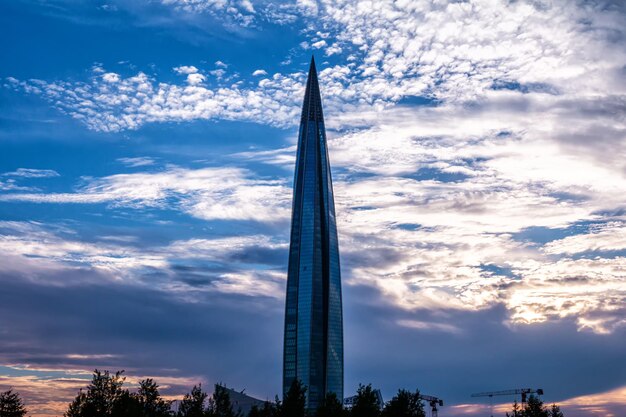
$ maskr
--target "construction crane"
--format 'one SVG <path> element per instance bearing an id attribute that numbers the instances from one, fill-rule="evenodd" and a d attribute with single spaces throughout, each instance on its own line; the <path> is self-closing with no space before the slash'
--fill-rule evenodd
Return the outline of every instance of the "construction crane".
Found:
<path id="1" fill-rule="evenodd" d="M 434 417 L 438 417 L 438 412 L 437 405 L 442 406 L 443 406 L 443 401 L 440 399 L 436 397 L 428 395 L 424 395 L 420 394 L 419 397 L 420 399 L 425 401 L 428 402 L 431 407 L 431 416 Z"/>
<path id="2" fill-rule="evenodd" d="M 531 394 L 543 395 L 543 389 L 520 388 L 522 389 L 516 389 L 499 391 L 487 392 L 476 393 L 471 395 L 471 397 L 490 397 L 491 402 L 490 406 L 491 410 L 491 417 L 493 417 L 493 396 L 510 395 L 521 395 L 521 403 L 523 408 L 526 401 L 528 395 Z"/>

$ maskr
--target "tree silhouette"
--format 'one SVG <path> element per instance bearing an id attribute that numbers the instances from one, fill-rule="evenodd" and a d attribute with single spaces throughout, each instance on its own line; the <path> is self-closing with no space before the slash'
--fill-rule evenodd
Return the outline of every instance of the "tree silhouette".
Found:
<path id="1" fill-rule="evenodd" d="M 140 407 L 141 416 L 150 417 L 166 417 L 170 415 L 171 402 L 163 399 L 159 393 L 158 386 L 154 380 L 150 378 L 143 380 L 138 384 L 140 385 L 136 396 L 137 401 Z"/>
<path id="2" fill-rule="evenodd" d="M 549 417 L 564 417 L 564 415 L 561 411 L 559 406 L 555 404 L 553 404 L 549 412 Z"/>
<path id="3" fill-rule="evenodd" d="M 346 414 L 342 404 L 337 397 L 335 393 L 327 393 L 316 411 L 315 417 L 342 417 Z"/>
<path id="4" fill-rule="evenodd" d="M 122 390 L 122 392 L 115 402 L 113 403 L 112 408 L 111 417 L 138 417 L 142 416 L 142 409 L 136 394 L 132 394 L 127 390 Z"/>
<path id="5" fill-rule="evenodd" d="M 212 417 L 241 417 L 241 414 L 238 410 L 236 413 L 233 409 L 229 394 L 224 385 L 217 384 L 212 398 L 210 401 L 209 412 Z"/>
<path id="6" fill-rule="evenodd" d="M 265 415 L 263 413 L 263 409 L 260 409 L 257 405 L 253 405 L 250 410 L 247 417 L 265 417 Z"/>
<path id="7" fill-rule="evenodd" d="M 559 407 L 554 403 L 550 409 L 545 407 L 543 401 L 538 397 L 531 395 L 523 408 L 522 409 L 516 401 L 513 405 L 512 414 L 506 413 L 506 417 L 564 417 L 564 416 Z"/>
<path id="8" fill-rule="evenodd" d="M 351 417 L 380 417 L 380 410 L 377 396 L 370 383 L 366 386 L 360 384 L 357 390 L 357 395 L 350 413 Z"/>
<path id="9" fill-rule="evenodd" d="M 396 395 L 386 404 L 382 412 L 382 417 L 425 417 L 424 407 L 420 397 L 419 390 L 416 390 L 414 394 L 407 390 L 400 389 Z"/>
<path id="10" fill-rule="evenodd" d="M 180 404 L 177 415 L 179 417 L 205 417 L 210 415 L 208 410 L 205 407 L 205 402 L 208 396 L 208 394 L 202 391 L 201 384 L 200 384 L 193 387 L 190 393 L 186 394 Z"/>
<path id="11" fill-rule="evenodd" d="M 303 386 L 299 380 L 294 380 L 285 396 L 281 407 L 280 408 L 280 415 L 283 417 L 304 417 L 306 413 L 305 409 L 306 397 L 306 392 L 307 388 Z"/>
<path id="12" fill-rule="evenodd" d="M 69 406 L 64 417 L 113 417 L 136 416 L 137 409 L 134 398 L 128 391 L 122 388 L 125 378 L 122 376 L 124 371 L 118 371 L 113 375 L 106 371 L 100 371 L 96 369 L 93 375 L 92 380 L 86 392 L 80 391 L 76 398 Z"/>
<path id="13" fill-rule="evenodd" d="M 125 379 L 122 371 L 112 374 L 108 371 L 100 371 L 96 369 L 94 373 L 90 384 L 85 391 L 81 389 L 64 414 L 64 417 L 171 417 L 170 402 L 163 399 L 158 390 L 158 386 L 151 378 L 140 381 L 137 393 L 131 393 L 123 387 Z"/>
<path id="14" fill-rule="evenodd" d="M 277 404 L 274 404 L 268 401 L 266 401 L 260 409 L 257 405 L 253 405 L 247 417 L 277 417 L 280 403 L 277 400 Z"/>
<path id="15" fill-rule="evenodd" d="M 21 398 L 18 393 L 10 389 L 4 392 L 0 393 L 0 417 L 22 417 L 26 415 L 27 411 Z"/>
<path id="16" fill-rule="evenodd" d="M 544 407 L 543 402 L 538 396 L 531 395 L 528 400 L 524 409 L 524 417 L 548 417 L 548 410 Z"/>
<path id="17" fill-rule="evenodd" d="M 80 390 L 77 396 L 69 405 L 67 410 L 64 414 L 64 417 L 79 417 L 83 415 L 83 410 L 85 409 L 87 401 L 87 394 L 86 394 Z"/>

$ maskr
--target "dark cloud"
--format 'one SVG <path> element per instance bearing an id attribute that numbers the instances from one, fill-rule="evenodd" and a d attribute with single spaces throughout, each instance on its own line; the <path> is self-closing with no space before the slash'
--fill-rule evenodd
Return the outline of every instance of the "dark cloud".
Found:
<path id="1" fill-rule="evenodd" d="M 279 379 L 269 377 L 278 374 L 280 360 L 282 325 L 282 306 L 273 298 L 234 296 L 214 293 L 208 294 L 200 301 L 186 302 L 167 293 L 129 285 L 103 285 L 55 286 L 33 285 L 19 276 L 4 274 L 0 277 L 0 326 L 4 342 L 0 344 L 0 363 L 14 363 L 45 367 L 89 369 L 96 367 L 112 369 L 125 369 L 134 374 L 151 375 L 196 376 L 212 382 L 223 381 L 229 384 L 256 388 L 260 396 L 268 380 L 272 381 L 268 394 L 278 392 Z M 113 355 L 104 359 L 91 360 L 67 357 L 68 354 L 91 355 Z"/>
<path id="2" fill-rule="evenodd" d="M 348 246 L 342 253 L 342 263 L 348 270 L 356 267 L 383 267 L 387 265 L 391 265 L 403 259 L 404 255 L 401 249 L 393 248 L 389 242 L 384 242 L 380 239 L 363 237 L 363 241 L 370 243 L 375 250 L 365 251 L 354 251 Z"/>
<path id="3" fill-rule="evenodd" d="M 461 173 L 455 172 L 450 173 L 442 171 L 438 169 L 430 168 L 420 168 L 417 172 L 410 174 L 403 175 L 405 176 L 403 177 L 418 180 L 434 180 L 444 182 L 461 182 L 469 178 L 469 176 Z"/>
<path id="4" fill-rule="evenodd" d="M 382 389 L 387 399 L 400 387 L 419 388 L 424 392 L 438 395 L 452 403 L 466 403 L 474 401 L 469 396 L 474 392 L 531 386 L 545 388 L 547 401 L 560 401 L 574 396 L 621 387 L 626 379 L 626 330 L 618 328 L 612 335 L 599 335 L 588 332 L 579 332 L 574 321 L 562 320 L 542 324 L 506 326 L 507 312 L 503 305 L 475 312 L 447 310 L 436 312 L 423 311 L 405 312 L 385 303 L 377 293 L 365 287 L 347 287 L 344 292 L 347 306 L 345 315 L 347 391 L 354 389 L 359 382 L 371 382 Z M 447 332 L 437 328 L 421 329 L 398 326 L 397 321 L 414 320 L 425 323 L 452 324 L 459 332 Z"/>
<path id="5" fill-rule="evenodd" d="M 32 284 L 19 275 L 5 274 L 0 277 L 0 325 L 3 341 L 0 345 L 0 361 L 43 368 L 76 369 L 106 368 L 127 370 L 129 374 L 204 378 L 209 382 L 221 381 L 264 398 L 271 398 L 280 391 L 283 305 L 280 299 L 208 293 L 190 303 L 165 292 L 125 284 L 54 286 Z M 472 312 L 449 310 L 429 311 L 425 310 L 405 311 L 390 304 L 374 289 L 362 286 L 345 286 L 345 328 L 346 392 L 352 392 L 360 382 L 371 382 L 389 398 L 399 387 L 414 388 L 445 398 L 448 403 L 468 403 L 472 392 L 523 386 L 543 387 L 548 401 L 559 401 L 573 396 L 612 389 L 623 385 L 626 372 L 626 331 L 621 327 L 609 336 L 577 331 L 576 324 L 568 320 L 542 324 L 507 326 L 507 310 L 502 306 Z M 410 327 L 410 323 L 419 323 L 422 328 Z"/>
<path id="6" fill-rule="evenodd" d="M 287 253 L 284 247 L 276 249 L 253 245 L 241 251 L 235 251 L 228 255 L 228 261 L 251 264 L 257 264 L 277 266 L 283 267 L 282 266 L 286 265 L 287 259 Z"/>

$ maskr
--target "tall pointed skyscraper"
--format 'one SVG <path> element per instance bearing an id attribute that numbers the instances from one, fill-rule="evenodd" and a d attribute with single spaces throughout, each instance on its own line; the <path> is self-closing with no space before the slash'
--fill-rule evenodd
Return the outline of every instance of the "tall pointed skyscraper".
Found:
<path id="1" fill-rule="evenodd" d="M 294 184 L 284 335 L 283 388 L 285 395 L 296 378 L 307 388 L 307 408 L 314 411 L 327 393 L 334 392 L 341 401 L 343 397 L 343 333 L 340 265 L 333 193 L 321 99 L 315 63 L 312 58 L 309 71 L 300 124 Z"/>

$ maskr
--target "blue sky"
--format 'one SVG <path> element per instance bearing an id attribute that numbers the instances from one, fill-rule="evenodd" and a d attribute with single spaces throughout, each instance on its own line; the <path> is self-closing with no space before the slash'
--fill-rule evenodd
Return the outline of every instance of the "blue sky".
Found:
<path id="1" fill-rule="evenodd" d="M 545 389 L 545 401 L 561 403 L 569 416 L 618 416 L 626 413 L 626 123 L 626 9 L 621 1 L 366 1 L 120 0 L 91 2 L 22 0 L 0 3 L 0 259 L 0 389 L 13 386 L 24 394 L 35 416 L 58 415 L 95 367 L 126 371 L 130 382 L 153 376 L 173 399 L 195 384 L 222 382 L 266 399 L 280 392 L 282 327 L 292 180 L 299 113 L 309 59 L 315 53 L 324 103 L 337 210 L 344 287 L 346 392 L 371 381 L 388 398 L 399 388 L 417 388 L 446 400 L 445 415 L 479 415 L 486 405 L 469 398 L 473 392 L 528 386 Z"/>

